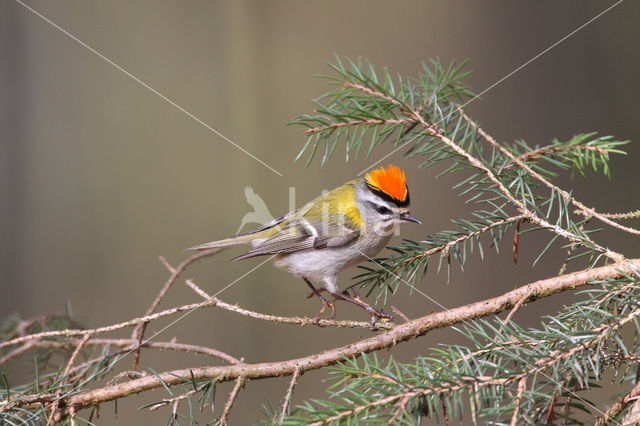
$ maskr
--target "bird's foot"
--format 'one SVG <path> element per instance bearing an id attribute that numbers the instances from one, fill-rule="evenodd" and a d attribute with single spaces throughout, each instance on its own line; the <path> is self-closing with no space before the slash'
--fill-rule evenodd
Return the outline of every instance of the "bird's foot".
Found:
<path id="1" fill-rule="evenodd" d="M 376 319 L 381 319 L 392 320 L 393 318 L 391 315 L 387 314 L 363 301 L 358 291 L 355 287 L 352 290 L 354 295 L 353 299 L 361 303 L 364 308 L 372 315 L 372 328 Z M 346 291 L 342 293 L 345 293 L 348 297 L 348 293 Z"/>
<path id="2" fill-rule="evenodd" d="M 303 277 L 303 279 L 312 291 L 306 296 L 309 298 L 314 295 L 321 301 L 322 307 L 316 315 L 314 319 L 316 323 L 320 324 L 319 323 L 322 315 L 328 307 L 331 309 L 331 313 L 328 319 L 333 319 L 336 315 L 336 310 L 334 304 L 335 300 L 329 300 L 323 296 L 322 296 L 321 292 L 325 290 L 324 288 L 316 289 L 313 285 L 308 279 Z"/>
<path id="3" fill-rule="evenodd" d="M 361 299 L 357 289 L 353 288 L 351 289 L 356 297 L 351 297 L 347 291 L 341 292 L 333 295 L 336 296 L 336 300 L 341 299 L 352 303 L 364 309 L 371 315 L 371 319 L 370 328 L 373 332 L 378 329 L 375 325 L 378 320 L 392 320 L 392 316 L 389 315 L 380 310 L 377 309 L 365 302 Z"/>
<path id="4" fill-rule="evenodd" d="M 371 331 L 377 331 L 378 329 L 376 325 L 379 319 L 380 320 L 392 321 L 393 317 L 375 308 L 371 307 L 371 310 L 367 309 L 371 316 L 370 325 L 370 327 L 369 327 Z"/>
<path id="5" fill-rule="evenodd" d="M 331 301 L 319 294 L 317 294 L 318 297 L 322 304 L 322 307 L 319 312 L 315 315 L 314 319 L 316 323 L 319 323 L 322 315 L 326 310 L 328 306 L 331 310 L 331 313 L 327 319 L 331 319 L 330 320 L 335 318 L 336 314 L 335 303 L 334 305 L 335 300 Z"/>

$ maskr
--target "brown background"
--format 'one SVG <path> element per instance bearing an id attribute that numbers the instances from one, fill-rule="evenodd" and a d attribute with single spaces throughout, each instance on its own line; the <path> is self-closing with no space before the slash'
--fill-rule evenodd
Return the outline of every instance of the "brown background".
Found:
<path id="1" fill-rule="evenodd" d="M 377 148 L 372 156 L 345 164 L 341 148 L 325 167 L 292 162 L 305 139 L 301 129 L 284 125 L 297 114 L 312 112 L 311 99 L 328 90 L 323 81 L 311 75 L 329 71 L 322 62 L 336 53 L 354 58 L 359 55 L 402 75 L 417 75 L 420 61 L 438 56 L 444 61 L 469 58 L 473 75 L 466 80 L 477 92 L 485 89 L 605 9 L 611 2 L 356 2 L 233 1 L 225 2 L 168 2 L 28 1 L 30 6 L 284 174 L 276 175 L 13 0 L 0 2 L 0 313 L 27 316 L 64 309 L 65 303 L 91 328 L 142 315 L 168 275 L 156 258 L 162 254 L 175 264 L 185 257 L 183 247 L 234 234 L 248 207 L 243 189 L 250 184 L 277 216 L 287 210 L 289 186 L 295 186 L 298 204 L 347 180 L 392 149 L 389 145 Z M 630 155 L 613 161 L 613 181 L 592 173 L 587 181 L 567 175 L 560 181 L 586 203 L 604 211 L 624 211 L 639 208 L 638 67 L 640 63 L 640 4 L 627 0 L 470 104 L 470 113 L 500 140 L 524 139 L 535 145 L 593 130 L 636 142 L 627 147 Z M 276 360 L 304 355 L 348 342 L 371 332 L 278 326 L 208 309 L 194 313 L 157 337 L 213 346 L 250 361 Z M 448 285 L 445 274 L 428 276 L 419 287 L 444 306 L 451 307 L 499 294 L 523 283 L 555 273 L 561 264 L 559 247 L 533 270 L 530 265 L 546 240 L 530 234 L 521 238 L 521 263 L 512 265 L 508 240 L 499 255 L 489 251 L 485 262 L 473 257 L 463 273 L 457 267 Z M 401 236 L 416 239 L 453 226 L 448 219 L 467 217 L 470 210 L 451 189 L 458 176 L 435 180 L 436 170 L 422 170 L 398 153 L 388 160 L 407 169 L 415 216 L 422 218 L 424 226 L 406 225 Z M 306 299 L 303 282 L 266 264 L 221 294 L 222 299 L 262 312 L 287 315 L 314 314 L 318 302 Z M 227 259 L 242 252 L 237 250 L 197 264 L 187 275 L 213 294 L 259 263 L 261 259 L 229 264 Z M 230 422 L 241 425 L 260 417 L 260 405 L 270 399 L 278 404 L 289 382 L 270 380 L 250 383 L 240 396 Z M 169 412 L 141 413 L 135 408 L 164 396 L 160 391 L 120 403 L 118 420 L 113 417 L 113 402 L 102 406 L 100 424 L 159 424 Z M 392 351 L 398 359 L 407 360 L 442 342 L 462 342 L 454 332 L 440 331 Z M 206 358 L 143 353 L 143 366 L 158 370 L 204 365 Z M 402 287 L 393 303 L 412 317 L 441 308 Z M 563 295 L 523 309 L 517 320 L 533 326 L 541 313 L 550 312 L 570 299 Z M 305 374 L 293 398 L 325 397 L 322 372 Z M 607 230 L 600 241 L 630 256 L 640 255 L 637 241 Z M 180 281 L 162 307 L 198 300 Z M 361 312 L 339 305 L 339 317 L 363 319 Z M 231 386 L 220 385 L 216 401 L 220 410 Z M 350 270 L 340 278 L 348 282 L 355 273 Z M 13 381 L 28 379 L 14 370 Z M 609 400 L 604 392 L 599 400 L 600 408 Z M 151 325 L 151 333 L 166 323 Z"/>

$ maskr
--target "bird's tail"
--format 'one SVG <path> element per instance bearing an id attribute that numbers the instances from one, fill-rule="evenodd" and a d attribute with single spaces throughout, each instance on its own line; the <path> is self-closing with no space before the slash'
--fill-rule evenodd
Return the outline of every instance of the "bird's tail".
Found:
<path id="1" fill-rule="evenodd" d="M 212 249 L 225 249 L 231 247 L 249 244 L 255 239 L 255 235 L 248 235 L 244 234 L 220 240 L 210 242 L 194 246 L 186 249 L 190 251 L 202 251 Z"/>

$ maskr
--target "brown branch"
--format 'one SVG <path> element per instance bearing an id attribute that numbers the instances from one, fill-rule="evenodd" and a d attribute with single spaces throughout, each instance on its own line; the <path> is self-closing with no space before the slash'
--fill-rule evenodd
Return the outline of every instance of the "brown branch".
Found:
<path id="1" fill-rule="evenodd" d="M 148 316 L 155 311 L 167 293 L 182 272 L 188 268 L 192 264 L 199 260 L 214 255 L 222 249 L 216 248 L 197 253 L 180 263 L 178 267 L 172 270 L 172 274 L 161 289 L 158 295 L 146 312 L 144 316 Z M 148 322 L 139 323 L 132 333 L 132 338 L 138 339 L 138 346 L 135 350 L 133 358 L 133 370 L 137 370 L 139 364 L 140 354 L 140 348 Z M 168 266 L 168 264 L 164 258 L 160 257 L 161 262 L 166 266 Z"/>
<path id="2" fill-rule="evenodd" d="M 155 404 L 149 407 L 149 411 L 154 411 L 166 405 L 173 404 L 176 411 L 173 411 L 174 415 L 177 410 L 176 408 L 178 403 L 182 400 L 187 398 L 193 395 L 199 391 L 199 389 L 193 389 L 189 391 L 172 398 L 162 400 Z"/>
<path id="3" fill-rule="evenodd" d="M 564 405 L 562 409 L 562 411 L 564 415 L 564 426 L 568 426 L 570 417 L 572 402 L 574 396 L 577 396 L 576 392 L 578 391 L 578 385 L 575 385 L 572 391 L 568 394 Z"/>
<path id="4" fill-rule="evenodd" d="M 67 363 L 62 375 L 63 379 L 56 393 L 57 397 L 51 406 L 51 411 L 47 423 L 48 426 L 54 424 L 54 417 L 58 409 L 60 402 L 60 397 L 63 393 L 63 390 L 65 386 L 66 378 L 64 378 L 68 375 L 71 368 L 77 358 L 79 354 L 82 349 L 91 338 L 93 336 L 90 334 L 86 334 L 78 343 Z M 75 409 L 69 412 L 73 420 L 75 416 Z"/>
<path id="5" fill-rule="evenodd" d="M 13 330 L 8 333 L 7 338 L 11 336 L 23 336 L 28 334 L 27 330 L 34 324 L 39 323 L 40 327 L 45 331 L 47 321 L 51 319 L 66 319 L 70 322 L 74 321 L 65 313 L 48 313 L 46 314 L 42 314 L 31 318 L 25 319 L 20 320 L 16 325 Z"/>
<path id="6" fill-rule="evenodd" d="M 525 203 L 514 197 L 509 190 L 504 184 L 496 175 L 494 171 L 477 158 L 472 155 L 445 135 L 439 132 L 420 115 L 414 112 L 412 114 L 423 126 L 430 135 L 434 137 L 439 138 L 441 142 L 448 146 L 459 155 L 465 158 L 470 165 L 482 171 L 495 185 L 509 202 L 513 204 L 525 219 L 544 228 L 548 229 L 560 236 L 574 243 L 580 244 L 583 241 L 573 233 L 538 216 L 526 207 Z M 499 144 L 466 116 L 460 107 L 458 107 L 459 112 L 472 124 L 485 139 L 493 141 L 498 149 L 505 152 L 512 160 L 517 160 L 515 157 Z M 623 260 L 624 256 L 609 249 L 600 246 L 592 242 L 595 248 L 611 259 L 617 262 Z M 536 176 L 540 176 L 520 161 L 518 164 L 532 172 Z"/>
<path id="7" fill-rule="evenodd" d="M 282 411 L 280 421 L 281 425 L 289 412 L 289 408 L 292 395 L 295 386 L 301 374 L 298 367 L 294 372 L 286 395 L 282 407 Z"/>
<path id="8" fill-rule="evenodd" d="M 323 327 L 327 326 L 331 326 L 347 328 L 370 328 L 370 322 L 342 320 L 317 319 L 308 317 L 286 317 L 260 313 L 243 308 L 222 301 L 204 291 L 191 280 L 185 280 L 186 284 L 194 290 L 199 295 L 207 300 L 214 302 L 217 307 L 226 310 L 257 319 L 278 323 L 296 324 L 303 326 L 315 325 Z M 389 330 L 393 328 L 393 324 L 387 321 L 376 322 L 376 328 Z"/>
<path id="9" fill-rule="evenodd" d="M 392 304 L 390 307 L 390 308 L 392 312 L 402 318 L 405 322 L 409 322 L 410 321 L 409 317 Z"/>
<path id="10" fill-rule="evenodd" d="M 577 247 L 576 245 L 570 245 L 568 249 L 567 250 L 565 259 L 558 273 L 558 275 L 563 275 L 566 271 L 571 257 L 573 253 Z M 591 220 L 591 216 L 589 216 L 585 221 L 578 226 L 579 231 L 584 231 L 585 225 Z"/>
<path id="11" fill-rule="evenodd" d="M 599 213 L 601 216 L 612 219 L 625 219 L 640 218 L 640 210 L 630 211 L 632 212 L 622 213 Z M 574 211 L 574 214 L 587 216 L 591 216 L 591 214 L 579 209 Z"/>
<path id="12" fill-rule="evenodd" d="M 207 378 L 222 381 L 229 381 L 239 379 L 260 379 L 294 374 L 297 368 L 301 373 L 339 363 L 346 358 L 358 357 L 362 354 L 394 346 L 401 342 L 407 341 L 435 330 L 473 319 L 494 315 L 512 308 L 521 300 L 529 302 L 560 292 L 587 285 L 594 280 L 615 279 L 631 272 L 631 267 L 640 268 L 640 259 L 633 259 L 606 266 L 572 273 L 542 280 L 523 286 L 497 297 L 441 312 L 434 313 L 396 326 L 390 330 L 356 342 L 305 357 L 276 362 L 193 368 L 162 373 L 158 377 L 168 385 L 183 383 L 182 377 L 190 377 L 192 373 L 195 380 Z M 149 376 L 116 385 L 100 388 L 70 396 L 66 399 L 65 410 L 60 410 L 60 418 L 69 414 L 69 407 L 73 407 L 77 410 L 126 396 L 160 387 L 162 383 L 157 376 Z M 542 364 L 539 369 L 545 369 Z"/>
<path id="13" fill-rule="evenodd" d="M 396 409 L 394 413 L 387 423 L 390 424 L 394 424 L 394 423 L 401 414 L 405 411 L 407 403 L 408 403 L 411 397 L 410 395 L 405 395 L 396 405 Z"/>
<path id="14" fill-rule="evenodd" d="M 230 412 L 237 397 L 241 388 L 243 387 L 246 380 L 244 377 L 239 377 L 236 379 L 236 383 L 230 394 L 218 423 L 220 425 L 226 425 Z"/>
<path id="15" fill-rule="evenodd" d="M 352 409 L 341 412 L 333 416 L 327 418 L 321 421 L 314 422 L 309 425 L 312 426 L 319 426 L 333 422 L 341 419 L 350 415 L 357 414 L 367 409 L 391 403 L 401 398 L 410 398 L 413 396 L 419 395 L 422 393 L 419 391 L 414 391 L 405 393 L 393 395 L 356 407 Z"/>
<path id="16" fill-rule="evenodd" d="M 153 349 L 178 351 L 183 352 L 198 354 L 214 357 L 231 364 L 238 364 L 240 360 L 219 350 L 207 347 L 173 342 L 154 342 L 148 341 L 142 343 L 142 347 Z M 0 359 L 0 366 L 19 355 L 35 349 L 56 348 L 78 345 L 78 340 L 65 341 L 41 340 L 36 341 L 28 342 L 10 352 Z M 122 347 L 125 349 L 86 362 L 77 366 L 72 369 L 73 372 L 80 367 L 84 367 L 104 360 L 109 357 L 131 350 L 137 344 L 137 340 L 129 338 L 130 339 L 93 339 L 86 343 L 86 346 L 106 346 L 108 345 Z"/>
<path id="17" fill-rule="evenodd" d="M 586 206 L 574 198 L 567 192 L 554 185 L 515 156 L 500 144 L 490 135 L 484 131 L 481 127 L 465 114 L 461 107 L 457 105 L 457 109 L 465 120 L 476 129 L 481 136 L 488 142 L 509 158 L 520 167 L 547 187 L 559 193 L 564 199 L 569 201 L 585 213 L 594 217 L 609 225 L 629 233 L 640 235 L 640 230 L 621 225 L 611 220 L 607 217 L 597 212 L 592 208 Z M 621 260 L 620 255 L 607 249 L 605 253 L 607 256 L 617 261 Z M 612 258 L 611 254 L 615 255 Z"/>
<path id="18" fill-rule="evenodd" d="M 0 350 L 1 348 L 28 341 L 37 340 L 48 337 L 73 337 L 88 334 L 94 335 L 113 331 L 133 326 L 143 322 L 147 322 L 175 314 L 181 312 L 197 309 L 201 307 L 206 307 L 215 306 L 214 302 L 203 302 L 184 305 L 142 317 L 133 319 L 120 323 L 93 329 L 84 330 L 80 329 L 70 329 L 50 331 L 37 333 L 16 338 L 4 342 L 0 342 Z"/>
<path id="19" fill-rule="evenodd" d="M 557 152 L 564 152 L 574 150 L 584 150 L 597 152 L 604 155 L 608 154 L 609 151 L 602 148 L 584 145 L 562 145 L 564 146 L 546 147 L 535 150 L 530 151 L 521 155 L 517 157 L 518 160 L 523 161 L 527 161 L 539 159 L 541 156 L 552 155 Z"/>
<path id="20" fill-rule="evenodd" d="M 184 305 L 139 318 L 116 324 L 99 328 L 86 330 L 78 329 L 72 329 L 49 331 L 18 337 L 8 341 L 0 342 L 0 349 L 9 346 L 25 342 L 51 337 L 71 337 L 80 336 L 88 333 L 94 335 L 109 332 L 147 322 L 175 314 L 181 312 L 195 310 L 202 307 L 214 307 L 220 299 L 213 299 L 213 300 Z M 272 315 L 262 314 L 244 309 L 237 306 L 228 304 L 223 302 L 226 309 L 232 311 L 255 318 L 269 321 L 285 323 L 296 324 L 303 326 L 332 326 L 350 328 L 370 328 L 370 323 L 358 321 L 342 321 L 321 319 L 317 322 L 314 318 L 304 317 L 281 317 Z M 388 323 L 378 323 L 378 328 L 391 329 L 392 325 Z"/>
<path id="21" fill-rule="evenodd" d="M 552 367 L 555 361 L 562 358 L 563 359 L 575 353 L 588 347 L 584 345 L 573 349 L 568 356 L 557 357 L 553 362 L 536 362 L 542 366 L 529 371 L 521 373 L 511 377 L 505 377 L 495 378 L 492 376 L 483 376 L 463 377 L 461 382 L 453 383 L 445 383 L 441 386 L 436 388 L 432 387 L 428 388 L 414 388 L 409 391 L 391 395 L 379 400 L 375 400 L 355 407 L 346 409 L 333 416 L 318 422 L 311 423 L 314 425 L 321 425 L 350 416 L 371 408 L 392 403 L 400 399 L 407 399 L 418 396 L 425 396 L 437 393 L 441 395 L 441 403 L 443 393 L 448 393 L 457 391 L 463 388 L 473 386 L 476 400 L 476 406 L 480 406 L 477 396 L 479 392 L 479 387 L 492 386 L 506 386 L 514 382 L 518 381 L 518 395 L 522 395 L 526 389 L 526 378 L 532 375 L 543 372 Z M 604 337 L 611 328 L 618 328 L 624 324 L 617 324 L 604 328 L 608 329 L 602 333 L 593 340 L 590 346 L 596 346 Z M 553 413 L 553 407 L 558 394 L 556 393 L 553 401 L 549 404 L 548 421 Z M 640 314 L 640 309 L 631 314 L 626 317 L 624 323 L 630 322 L 631 318 Z M 368 377 L 377 377 L 394 382 L 387 377 L 375 375 L 371 375 Z M 570 393 L 570 397 L 575 395 L 575 391 Z M 517 419 L 517 415 L 515 412 L 513 418 Z M 443 404 L 443 411 L 447 408 Z M 394 412 L 393 419 L 397 418 Z M 446 411 L 442 414 L 446 417 Z M 640 397 L 633 397 L 632 400 Z M 564 388 L 564 384 L 559 385 Z"/>
<path id="22" fill-rule="evenodd" d="M 631 404 L 640 396 L 640 382 L 638 382 L 631 390 L 616 401 L 607 411 L 602 417 L 598 418 L 594 424 L 594 426 L 603 426 L 608 424 L 615 420 L 615 418 L 619 415 Z"/>
<path id="23" fill-rule="evenodd" d="M 523 304 L 525 300 L 526 299 L 520 299 L 510 311 L 504 321 L 504 324 L 507 324 L 511 319 L 517 311 Z M 503 327 L 499 328 L 502 329 L 502 328 Z"/>
<path id="24" fill-rule="evenodd" d="M 346 87 L 350 87 L 358 90 L 366 94 L 374 96 L 385 100 L 399 107 L 404 110 L 405 106 L 401 102 L 394 98 L 390 96 L 385 95 L 381 92 L 375 91 L 367 87 L 360 84 L 346 81 L 341 84 Z"/>
<path id="25" fill-rule="evenodd" d="M 329 129 L 333 129 L 343 127 L 364 125 L 371 124 L 403 124 L 413 122 L 415 120 L 408 118 L 403 119 L 379 119 L 359 120 L 355 120 L 344 122 L 338 122 L 312 128 L 305 130 L 305 133 L 310 134 L 320 132 Z"/>
<path id="26" fill-rule="evenodd" d="M 440 395 L 440 399 L 442 415 L 445 425 L 445 426 L 449 426 L 449 417 L 445 400 L 444 396 L 445 395 L 441 393 Z"/>
<path id="27" fill-rule="evenodd" d="M 632 425 L 630 424 L 637 425 L 640 421 L 640 401 L 637 397 L 633 400 L 631 405 L 622 419 L 622 424 L 625 425 Z"/>
<path id="28" fill-rule="evenodd" d="M 17 357 L 25 353 L 37 348 L 44 347 L 39 344 L 45 342 L 31 341 L 32 342 L 27 342 L 20 346 L 12 350 L 0 358 L 0 366 L 4 365 L 12 359 Z"/>
<path id="29" fill-rule="evenodd" d="M 403 261 L 396 266 L 394 266 L 394 270 L 401 268 L 405 265 L 419 259 L 432 256 L 438 253 L 442 253 L 442 257 L 448 255 L 452 247 L 460 243 L 478 236 L 496 227 L 504 225 L 509 223 L 522 221 L 526 219 L 525 215 L 520 214 L 496 221 L 485 226 L 471 233 L 464 235 L 441 246 L 434 247 L 402 260 Z M 384 268 L 390 272 L 392 271 L 386 268 Z"/>
<path id="30" fill-rule="evenodd" d="M 74 337 L 89 334 L 94 335 L 113 331 L 129 327 L 186 311 L 196 310 L 202 307 L 213 307 L 220 303 L 220 308 L 254 318 L 273 322 L 295 324 L 303 326 L 330 326 L 350 328 L 370 328 L 370 323 L 361 321 L 335 320 L 321 319 L 317 322 L 314 318 L 304 317 L 286 317 L 264 314 L 252 311 L 229 304 L 211 296 L 209 300 L 198 303 L 188 304 L 168 309 L 157 313 L 111 325 L 88 330 L 76 329 L 71 329 L 48 331 L 22 336 L 0 343 L 0 349 L 25 342 L 38 341 L 45 338 L 56 337 Z M 0 360 L 6 362 L 5 357 L 12 358 L 33 348 L 30 347 L 16 348 L 17 353 L 4 355 Z M 391 329 L 394 324 L 380 322 L 376 325 L 382 329 Z M 208 295 L 200 289 L 200 295 Z M 150 347 L 157 346 L 152 343 Z M 143 342 L 141 346 L 147 346 Z M 190 285 L 195 285 L 192 281 Z"/>
<path id="31" fill-rule="evenodd" d="M 515 402 L 515 407 L 511 421 L 510 426 L 517 426 L 518 422 L 518 417 L 520 409 L 520 406 L 525 389 L 526 391 L 527 378 L 523 376 L 518 382 L 518 388 L 516 397 Z"/>

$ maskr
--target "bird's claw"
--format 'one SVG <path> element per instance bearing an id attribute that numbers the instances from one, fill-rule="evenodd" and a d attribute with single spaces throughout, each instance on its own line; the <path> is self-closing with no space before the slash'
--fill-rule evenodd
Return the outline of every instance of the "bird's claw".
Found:
<path id="1" fill-rule="evenodd" d="M 371 308 L 366 310 L 371 314 L 370 329 L 372 331 L 377 331 L 378 329 L 376 326 L 377 320 L 383 320 L 392 321 L 393 317 L 390 315 L 370 306 L 368 307 Z"/>
<path id="2" fill-rule="evenodd" d="M 322 315 L 326 310 L 328 306 L 331 310 L 331 313 L 327 319 L 331 320 L 335 318 L 336 314 L 335 304 L 333 303 L 336 301 L 330 301 L 325 298 L 321 296 L 320 295 L 320 299 L 322 303 L 322 307 L 319 312 L 315 315 L 314 319 L 316 323 L 319 323 Z"/>

